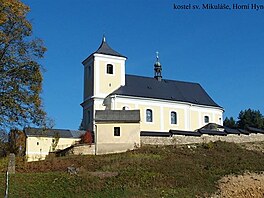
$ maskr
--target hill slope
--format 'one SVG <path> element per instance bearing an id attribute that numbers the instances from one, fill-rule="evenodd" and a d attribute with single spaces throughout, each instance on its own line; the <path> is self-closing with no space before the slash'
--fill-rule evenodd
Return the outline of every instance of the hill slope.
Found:
<path id="1" fill-rule="evenodd" d="M 106 155 L 98 156 L 75 156 L 56 158 L 51 158 L 45 161 L 27 163 L 17 160 L 16 174 L 11 176 L 10 185 L 10 197 L 116 197 L 206 197 L 213 193 L 217 190 L 217 181 L 226 175 L 235 174 L 242 174 L 246 171 L 255 172 L 259 172 L 264 171 L 264 159 L 262 151 L 248 150 L 239 145 L 231 143 L 220 142 L 186 146 L 144 146 L 140 149 L 121 154 Z M 4 184 L 5 176 L 3 172 L 0 176 L 0 197 L 4 192 Z M 71 175 L 67 173 L 67 167 L 71 166 L 79 169 L 78 175 Z"/>

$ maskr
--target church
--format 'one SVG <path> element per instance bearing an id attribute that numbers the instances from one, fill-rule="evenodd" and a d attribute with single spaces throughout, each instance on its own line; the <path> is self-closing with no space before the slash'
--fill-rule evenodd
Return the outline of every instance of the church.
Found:
<path id="1" fill-rule="evenodd" d="M 43 129 L 27 128 L 24 129 L 26 139 L 25 148 L 25 153 L 27 157 L 27 161 L 33 161 L 45 159 L 51 152 L 60 153 L 66 155 L 96 155 L 125 152 L 139 147 L 144 144 L 161 145 L 186 144 L 201 143 L 213 141 L 246 142 L 263 141 L 263 130 L 250 127 L 246 130 L 242 129 L 231 129 L 223 126 L 223 115 L 224 109 L 215 102 L 198 83 L 186 82 L 174 80 L 163 79 L 162 74 L 162 65 L 159 60 L 158 53 L 153 68 L 154 73 L 153 77 L 149 77 L 125 74 L 125 65 L 127 57 L 117 52 L 111 48 L 103 37 L 101 44 L 97 50 L 90 55 L 82 62 L 84 66 L 84 90 L 83 101 L 81 105 L 83 109 L 83 117 L 81 126 L 82 130 Z M 82 144 L 80 140 L 87 130 L 92 132 L 95 141 L 91 144 Z"/>
<path id="2" fill-rule="evenodd" d="M 111 126 L 108 130 L 112 130 L 111 134 L 115 135 L 120 133 L 120 127 L 114 126 L 120 123 L 127 123 L 129 129 L 129 124 L 139 122 L 139 129 L 141 133 L 147 132 L 158 133 L 169 132 L 170 130 L 195 131 L 209 123 L 223 124 L 223 115 L 224 109 L 215 102 L 206 92 L 199 83 L 186 82 L 162 78 L 162 65 L 159 60 L 158 53 L 153 67 L 154 73 L 153 78 L 144 76 L 130 75 L 125 73 L 126 61 L 127 57 L 112 49 L 108 44 L 105 37 L 103 37 L 101 44 L 97 50 L 86 58 L 82 63 L 84 66 L 84 90 L 83 101 L 81 104 L 83 111 L 82 128 L 99 133 L 97 126 L 97 122 L 111 121 Z"/>

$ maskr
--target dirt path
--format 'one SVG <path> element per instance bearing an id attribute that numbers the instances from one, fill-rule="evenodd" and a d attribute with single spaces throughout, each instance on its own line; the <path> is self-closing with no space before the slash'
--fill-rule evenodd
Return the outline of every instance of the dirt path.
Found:
<path id="1" fill-rule="evenodd" d="M 234 176 L 227 176 L 223 178 L 219 181 L 219 191 L 211 197 L 214 198 L 263 198 L 264 196 L 264 173 L 259 174 L 253 173 L 245 173 L 244 175 Z"/>
<path id="2" fill-rule="evenodd" d="M 260 174 L 252 173 L 245 173 L 244 175 L 234 176 L 230 175 L 223 178 L 219 181 L 219 186 L 218 184 L 219 189 L 218 192 L 211 196 L 213 198 L 264 198 L 264 172 Z M 255 142 L 253 143 L 245 143 L 241 144 L 242 147 L 249 150 L 254 150 L 259 151 L 264 153 L 264 142 Z M 263 164 L 263 168 L 264 170 L 264 166 Z"/>

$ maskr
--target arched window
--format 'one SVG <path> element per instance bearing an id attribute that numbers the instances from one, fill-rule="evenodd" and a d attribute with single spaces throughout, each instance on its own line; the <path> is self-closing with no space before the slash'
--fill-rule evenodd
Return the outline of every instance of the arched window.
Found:
<path id="1" fill-rule="evenodd" d="M 171 113 L 171 124 L 177 124 L 177 113 L 173 111 Z"/>
<path id="2" fill-rule="evenodd" d="M 151 109 L 147 109 L 146 112 L 146 122 L 152 122 L 153 120 L 152 110 Z"/>
<path id="3" fill-rule="evenodd" d="M 205 123 L 209 123 L 209 116 L 204 116 L 204 121 Z"/>
<path id="4" fill-rule="evenodd" d="M 107 69 L 106 67 L 107 71 L 107 74 L 113 74 L 113 65 L 111 64 L 107 64 Z"/>

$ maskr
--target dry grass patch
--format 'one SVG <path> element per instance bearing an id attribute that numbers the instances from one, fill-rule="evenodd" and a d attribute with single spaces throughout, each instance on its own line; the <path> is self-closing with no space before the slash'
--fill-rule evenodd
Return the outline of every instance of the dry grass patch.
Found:
<path id="1" fill-rule="evenodd" d="M 244 173 L 246 174 L 236 176 L 234 175 L 230 175 L 222 178 L 219 182 L 219 189 L 217 193 L 212 196 L 214 198 L 222 198 L 226 197 L 239 198 L 253 198 L 251 197 L 258 198 L 263 198 L 264 196 L 264 173 L 257 174 L 255 173 Z"/>

